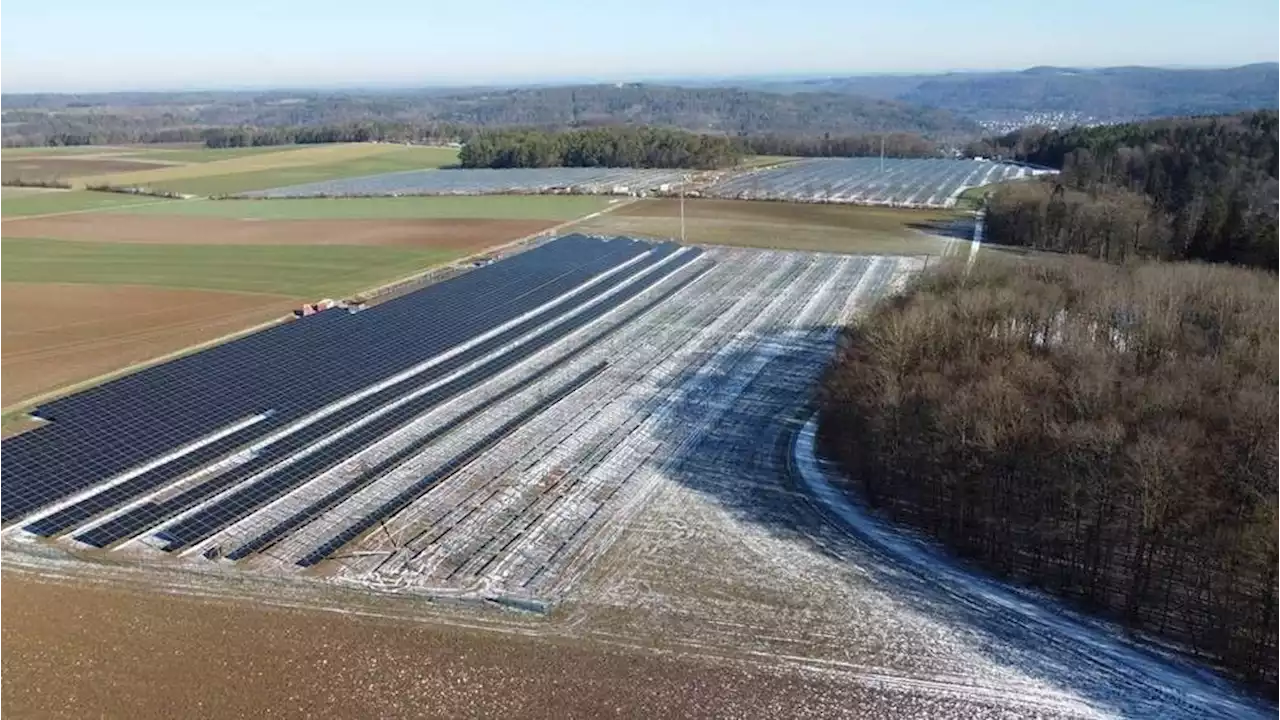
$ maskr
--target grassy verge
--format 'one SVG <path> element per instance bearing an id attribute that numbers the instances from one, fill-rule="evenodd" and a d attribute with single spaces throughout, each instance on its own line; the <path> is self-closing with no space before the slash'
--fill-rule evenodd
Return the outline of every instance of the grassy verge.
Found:
<path id="1" fill-rule="evenodd" d="M 963 211 L 975 211 L 981 208 L 986 196 L 992 192 L 997 186 L 995 185 L 984 185 L 986 186 L 972 187 L 967 189 L 961 193 L 957 200 L 956 209 Z"/>
<path id="2" fill-rule="evenodd" d="M 268 293 L 301 297 L 342 296 L 461 256 L 456 251 L 346 246 L 237 246 L 100 243 L 34 239 L 6 239 L 1 246 L 3 265 L 2 279 L 7 282 L 50 282 L 153 285 L 166 287 Z"/>

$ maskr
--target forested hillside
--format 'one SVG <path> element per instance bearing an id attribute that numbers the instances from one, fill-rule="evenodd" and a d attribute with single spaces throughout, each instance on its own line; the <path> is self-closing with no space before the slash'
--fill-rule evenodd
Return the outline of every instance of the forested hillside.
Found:
<path id="1" fill-rule="evenodd" d="M 1225 262 L 1275 269 L 1277 265 L 1278 128 L 1276 111 L 1262 111 L 1230 116 L 1167 120 L 1060 131 L 1029 129 L 969 148 L 977 154 L 1010 156 L 1063 169 L 1059 177 L 1003 187 L 988 198 L 987 234 L 993 242 L 1052 250 L 1083 253 L 1109 260 L 1123 260 L 1136 255 Z"/>
<path id="2" fill-rule="evenodd" d="M 944 135 L 973 132 L 976 126 L 942 111 L 924 109 L 894 102 L 831 94 L 802 94 L 786 95 L 722 88 L 681 88 L 635 84 L 618 86 L 584 86 L 518 90 L 449 99 L 437 112 L 440 120 L 481 125 L 573 126 L 622 123 L 664 126 L 732 134 L 767 133 L 806 134 L 899 131 Z"/>
<path id="3" fill-rule="evenodd" d="M 615 167 L 715 169 L 735 165 L 740 157 L 739 147 L 728 138 L 653 128 L 597 128 L 564 132 L 528 131 L 487 131 L 476 134 L 462 149 L 458 158 L 463 167 L 507 168 L 522 167 Z"/>
<path id="4" fill-rule="evenodd" d="M 962 264 L 924 275 L 898 299 L 883 303 L 850 330 L 824 383 L 821 407 L 824 442 L 849 471 L 859 494 L 890 518 L 922 528 L 955 552 L 999 574 L 1053 592 L 1147 634 L 1170 640 L 1226 667 L 1237 677 L 1276 692 L 1277 629 L 1277 285 L 1273 273 L 1170 262 L 1117 266 L 1076 257 L 1045 260 L 983 260 L 967 273 Z"/>
<path id="5" fill-rule="evenodd" d="M 481 131 L 472 135 L 459 154 L 462 167 L 552 167 L 556 166 L 677 168 L 714 169 L 734 166 L 746 154 L 812 157 L 850 157 L 876 155 L 883 150 L 889 157 L 935 157 L 940 152 L 937 145 L 917 135 L 905 133 L 807 137 L 769 135 L 731 138 L 658 128 L 603 127 L 559 132 L 521 129 Z"/>
<path id="6" fill-rule="evenodd" d="M 213 128 L 249 128 L 256 133 L 273 128 L 371 125 L 428 128 L 452 127 L 562 129 L 607 125 L 658 126 L 727 135 L 774 133 L 792 135 L 910 132 L 937 138 L 973 137 L 981 128 L 944 111 L 842 94 L 782 94 L 724 88 L 682 88 L 640 84 L 438 92 L 402 91 L 187 93 L 60 95 L 3 95 L 3 139 L 7 146 L 28 145 L 145 142 L 199 139 L 200 132 Z"/>

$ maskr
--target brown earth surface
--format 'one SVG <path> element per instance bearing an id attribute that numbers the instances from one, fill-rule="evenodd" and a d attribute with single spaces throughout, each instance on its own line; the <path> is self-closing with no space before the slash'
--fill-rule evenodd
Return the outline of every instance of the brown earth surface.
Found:
<path id="1" fill-rule="evenodd" d="M 947 242 L 938 236 L 937 225 L 957 217 L 952 211 L 898 209 L 832 204 L 706 199 L 686 199 L 684 234 L 690 244 L 714 244 L 773 249 L 821 252 L 923 255 L 939 255 L 946 250 Z M 573 230 L 587 233 L 668 239 L 681 237 L 680 205 L 677 199 L 647 199 L 632 203 L 613 212 L 574 224 Z"/>
<path id="2" fill-rule="evenodd" d="M 854 713 L 862 703 L 858 692 L 822 678 L 770 672 L 686 656 L 670 656 L 576 639 L 539 637 L 415 621 L 266 606 L 246 600 L 217 600 L 155 593 L 73 581 L 52 580 L 6 571 L 3 577 L 3 710 L 6 717 L 245 718 L 371 718 L 832 717 Z"/>
<path id="3" fill-rule="evenodd" d="M 7 159 L 0 164 L 0 176 L 6 181 L 19 178 L 31 180 L 42 179 L 65 179 L 113 173 L 146 170 L 169 167 L 169 163 L 161 163 L 113 158 L 53 157 L 42 156 Z"/>
<path id="4" fill-rule="evenodd" d="M 784 223 L 791 222 L 832 227 L 897 231 L 909 224 L 955 215 L 952 211 L 872 207 L 847 204 L 821 203 L 809 203 L 708 199 L 685 199 L 686 219 L 708 219 Z M 664 198 L 637 202 L 618 209 L 614 214 L 618 216 L 643 217 L 679 217 L 679 199 Z"/>
<path id="5" fill-rule="evenodd" d="M 0 364 L 2 404 L 6 407 L 27 398 L 238 331 L 285 315 L 300 301 L 275 295 L 172 289 L 139 286 L 4 282 L 2 290 L 3 325 Z"/>
<path id="6" fill-rule="evenodd" d="M 559 224 L 555 221 L 466 219 L 378 220 L 336 219 L 316 220 L 265 220 L 100 213 L 80 213 L 27 219 L 9 219 L 4 227 L 7 236 L 87 241 L 178 244 L 261 245 L 358 245 L 453 249 L 470 253 L 507 241 L 534 234 Z"/>

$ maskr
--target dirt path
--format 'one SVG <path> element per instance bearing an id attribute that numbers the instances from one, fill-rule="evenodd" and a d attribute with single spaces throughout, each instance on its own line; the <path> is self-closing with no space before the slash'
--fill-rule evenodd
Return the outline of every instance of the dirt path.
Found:
<path id="1" fill-rule="evenodd" d="M 158 204 L 168 202 L 175 202 L 175 200 L 168 199 L 158 200 L 153 199 L 136 203 L 131 203 L 120 205 L 113 205 L 108 208 L 98 207 L 64 211 L 59 212 L 34 215 L 20 216 L 0 217 L 0 222 L 11 222 L 21 220 L 30 220 L 76 214 L 91 213 L 101 212 L 108 209 L 112 210 Z"/>

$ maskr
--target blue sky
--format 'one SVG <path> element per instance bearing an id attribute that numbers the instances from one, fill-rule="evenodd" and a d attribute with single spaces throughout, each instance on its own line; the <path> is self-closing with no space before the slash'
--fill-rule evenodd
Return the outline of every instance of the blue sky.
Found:
<path id="1" fill-rule="evenodd" d="M 1218 66 L 1277 60 L 1280 7 L 1275 0 L 1077 0 L 1073 2 L 916 0 L 814 0 L 807 2 L 772 0 L 520 0 L 332 2 L 328 0 L 222 0 L 217 3 L 65 0 L 4 0 L 0 12 L 0 89 L 6 92 L 252 87 L 417 86 L 568 80 L 610 81 L 722 75 L 836 74 L 1022 68 L 1035 65 L 1105 66 L 1109 65 Z"/>

